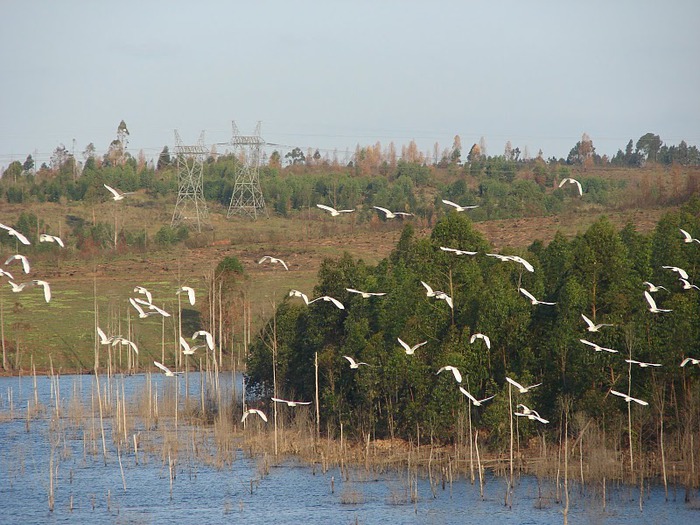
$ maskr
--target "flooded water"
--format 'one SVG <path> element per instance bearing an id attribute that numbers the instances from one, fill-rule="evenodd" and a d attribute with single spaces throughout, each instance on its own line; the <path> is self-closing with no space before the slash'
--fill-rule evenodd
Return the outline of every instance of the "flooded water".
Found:
<path id="1" fill-rule="evenodd" d="M 106 442 L 109 452 L 105 463 L 103 455 L 86 452 L 85 433 L 67 424 L 62 432 L 52 431 L 50 412 L 57 388 L 48 377 L 38 377 L 35 390 L 32 378 L 18 378 L 0 378 L 0 523 L 145 523 L 210 524 L 243 521 L 250 524 L 296 524 L 301 523 L 350 524 L 356 523 L 419 524 L 477 523 L 481 525 L 511 523 L 563 523 L 562 505 L 555 502 L 555 488 L 549 481 L 539 485 L 534 477 L 520 477 L 513 493 L 512 508 L 504 505 L 506 483 L 503 478 L 487 475 L 484 500 L 480 498 L 478 485 L 461 479 L 433 489 L 427 479 L 418 479 L 413 489 L 404 472 L 385 475 L 367 474 L 361 469 L 344 474 L 337 468 L 325 471 L 290 461 L 261 470 L 259 458 L 251 458 L 241 450 L 235 451 L 235 459 L 220 466 L 185 455 L 173 466 L 173 481 L 168 461 L 155 452 L 140 452 L 137 458 L 131 450 L 119 454 L 109 431 Z M 679 488 L 675 498 L 665 502 L 663 487 L 654 486 L 645 490 L 641 512 L 639 487 L 608 487 L 605 511 L 602 505 L 602 495 L 595 489 L 582 494 L 576 485 L 572 490 L 568 523 L 620 524 L 625 523 L 700 523 L 700 510 L 684 502 L 684 492 Z M 94 376 L 62 376 L 58 384 L 63 406 L 74 396 L 90 399 Z M 115 379 L 128 398 L 146 387 L 149 376 L 139 375 Z M 36 398 L 47 407 L 45 415 L 31 419 L 27 430 L 26 407 Z M 153 375 L 151 387 L 164 397 L 176 379 Z M 235 396 L 240 392 L 240 378 L 221 376 L 223 390 Z M 200 374 L 189 374 L 189 389 L 196 394 L 200 388 Z M 49 495 L 53 483 L 54 510 L 49 512 Z M 184 377 L 177 378 L 179 392 L 184 395 Z M 187 435 L 188 428 L 182 424 L 177 431 Z"/>

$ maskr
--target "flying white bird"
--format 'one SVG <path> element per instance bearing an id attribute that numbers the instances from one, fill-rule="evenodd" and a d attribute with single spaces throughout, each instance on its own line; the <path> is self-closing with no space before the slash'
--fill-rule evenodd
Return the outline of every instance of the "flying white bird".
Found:
<path id="1" fill-rule="evenodd" d="M 592 322 L 585 314 L 581 314 L 581 316 L 588 326 L 587 329 L 590 332 L 598 332 L 602 327 L 609 326 L 615 326 L 612 324 L 604 324 L 606 323 L 596 324 Z"/>
<path id="2" fill-rule="evenodd" d="M 195 352 L 195 348 L 192 348 L 186 340 L 181 336 L 180 336 L 179 340 L 183 355 L 193 355 Z"/>
<path id="3" fill-rule="evenodd" d="M 678 273 L 680 277 L 684 279 L 688 279 L 688 275 L 686 271 L 683 269 L 678 267 L 672 266 L 662 266 L 662 268 L 671 270 Z"/>
<path id="4" fill-rule="evenodd" d="M 277 403 L 283 403 L 287 404 L 287 406 L 291 407 L 295 407 L 299 405 L 309 405 L 312 403 L 310 402 L 293 401 L 272 397 L 271 396 L 271 400 Z"/>
<path id="5" fill-rule="evenodd" d="M 169 377 L 173 377 L 177 375 L 181 374 L 181 372 L 172 372 L 169 368 L 162 364 L 154 360 L 154 365 L 160 369 L 164 372 L 165 376 Z"/>
<path id="6" fill-rule="evenodd" d="M 474 333 L 470 338 L 470 344 L 475 342 L 476 339 L 483 339 L 488 349 L 492 348 L 491 347 L 491 343 L 489 337 L 481 333 Z"/>
<path id="7" fill-rule="evenodd" d="M 584 339 L 579 339 L 580 341 L 581 342 L 594 348 L 596 352 L 607 351 L 605 352 L 614 353 L 618 353 L 618 351 L 613 349 L 600 346 L 592 342 L 588 341 Z"/>
<path id="8" fill-rule="evenodd" d="M 462 376 L 460 372 L 456 367 L 449 365 L 440 368 L 437 372 L 437 374 L 439 374 L 444 371 L 451 371 L 455 379 L 458 383 L 462 383 Z"/>
<path id="9" fill-rule="evenodd" d="M 15 279 L 14 278 L 11 273 L 0 268 L 0 277 L 5 276 L 6 276 L 11 280 Z"/>
<path id="10" fill-rule="evenodd" d="M 42 233 L 39 238 L 39 242 L 54 242 L 63 248 L 65 246 L 61 238 L 60 237 L 48 234 Z"/>
<path id="11" fill-rule="evenodd" d="M 402 212 L 396 211 L 398 212 L 393 212 L 385 208 L 377 206 L 373 206 L 373 208 L 383 212 L 385 214 L 385 218 L 388 219 L 392 219 L 397 217 L 398 216 L 413 216 L 413 214 L 412 213 Z"/>
<path id="12" fill-rule="evenodd" d="M 247 417 L 251 414 L 255 414 L 259 416 L 264 422 L 267 422 L 268 420 L 266 416 L 261 410 L 257 409 L 249 409 L 245 411 L 244 412 L 242 416 L 241 421 L 242 422 L 244 422 Z"/>
<path id="13" fill-rule="evenodd" d="M 535 420 L 541 423 L 545 424 L 549 423 L 549 421 L 541 417 L 538 412 L 525 406 L 521 404 L 517 406 L 522 408 L 522 412 L 514 412 L 514 416 L 525 417 L 531 420 Z"/>
<path id="14" fill-rule="evenodd" d="M 651 367 L 660 367 L 663 365 L 661 364 L 651 363 L 636 361 L 638 360 L 629 359 L 625 359 L 626 362 L 631 364 L 635 364 L 642 368 Z"/>
<path id="15" fill-rule="evenodd" d="M 309 304 L 313 303 L 319 300 L 322 300 L 327 302 L 331 302 L 339 309 L 345 309 L 344 305 L 341 302 L 334 298 L 326 295 L 325 295 L 314 299 L 310 301 L 308 301 L 308 305 Z"/>
<path id="16" fill-rule="evenodd" d="M 146 296 L 149 305 L 152 304 L 152 295 L 149 290 L 142 286 L 136 286 L 133 291 L 142 294 Z"/>
<path id="17" fill-rule="evenodd" d="M 97 327 L 97 332 L 100 340 L 100 344 L 105 345 L 112 344 L 114 338 L 112 337 L 107 337 L 104 331 L 99 327 Z"/>
<path id="18" fill-rule="evenodd" d="M 648 291 L 652 293 L 657 292 L 662 289 L 668 291 L 668 289 L 663 286 L 659 285 L 658 286 L 653 284 L 653 283 L 646 281 L 642 283 L 648 287 Z"/>
<path id="19" fill-rule="evenodd" d="M 451 297 L 444 292 L 440 291 L 435 291 L 425 282 L 421 281 L 421 283 L 426 289 L 426 293 L 427 297 L 435 297 L 436 299 L 445 300 L 448 305 L 453 309 L 453 302 Z"/>
<path id="20" fill-rule="evenodd" d="M 466 210 L 473 209 L 479 207 L 478 205 L 474 205 L 462 206 L 455 203 L 451 201 L 444 199 L 442 201 L 443 203 L 448 205 L 454 207 L 457 212 L 461 212 Z"/>
<path id="21" fill-rule="evenodd" d="M 20 283 L 18 284 L 10 280 L 8 280 L 8 285 L 9 283 L 12 288 L 13 293 L 17 293 L 23 290 L 28 284 L 29 283 Z"/>
<path id="22" fill-rule="evenodd" d="M 691 357 L 687 357 L 681 362 L 680 366 L 683 367 L 688 364 L 695 365 L 700 365 L 700 359 L 690 358 Z"/>
<path id="23" fill-rule="evenodd" d="M 148 317 L 152 315 L 160 314 L 164 317 L 170 317 L 171 315 L 167 312 L 152 304 L 147 304 L 150 311 L 147 312 L 142 308 L 138 299 L 130 298 L 129 297 L 129 301 L 139 314 L 139 318 L 144 318 Z"/>
<path id="24" fill-rule="evenodd" d="M 352 369 L 358 369 L 360 365 L 362 365 L 371 366 L 367 363 L 363 362 L 356 362 L 352 357 L 348 356 L 343 356 L 345 359 L 349 361 L 351 370 Z"/>
<path id="25" fill-rule="evenodd" d="M 409 355 L 413 355 L 415 351 L 415 350 L 424 345 L 427 344 L 427 340 L 412 346 L 411 346 L 405 342 L 400 338 L 396 338 L 400 344 L 404 349 L 406 354 Z"/>
<path id="26" fill-rule="evenodd" d="M 539 383 L 525 387 L 516 381 L 506 376 L 506 381 L 508 382 L 516 388 L 521 393 L 526 393 L 531 389 L 541 385 L 543 383 Z"/>
<path id="27" fill-rule="evenodd" d="M 289 269 L 286 263 L 281 259 L 270 256 L 264 256 L 258 261 L 258 265 L 266 261 L 268 261 L 273 264 L 280 264 L 288 271 Z"/>
<path id="28" fill-rule="evenodd" d="M 0 228 L 5 229 L 8 233 L 9 235 L 13 236 L 23 244 L 25 245 L 29 245 L 31 244 L 29 240 L 22 234 L 13 228 L 5 225 L 4 224 L 0 224 Z"/>
<path id="29" fill-rule="evenodd" d="M 474 397 L 465 389 L 461 386 L 460 385 L 459 389 L 471 402 L 474 406 L 480 406 L 485 402 L 495 397 L 495 395 L 479 400 L 478 400 Z"/>
<path id="30" fill-rule="evenodd" d="M 582 195 L 582 187 L 580 183 L 580 182 L 573 178 L 563 178 L 559 184 L 559 188 L 560 188 L 566 183 L 576 184 L 577 188 L 579 195 Z"/>
<path id="31" fill-rule="evenodd" d="M 178 295 L 182 293 L 187 293 L 188 297 L 188 299 L 191 305 L 195 305 L 195 291 L 192 287 L 186 286 L 182 286 L 176 291 L 176 295 Z"/>
<path id="32" fill-rule="evenodd" d="M 205 338 L 207 348 L 210 350 L 214 350 L 215 346 L 213 337 L 211 333 L 205 330 L 198 330 L 192 335 L 192 339 L 196 339 L 197 337 L 201 336 Z"/>
<path id="33" fill-rule="evenodd" d="M 610 393 L 619 397 L 622 397 L 628 404 L 632 401 L 644 406 L 648 405 L 648 402 L 644 401 L 640 399 L 634 398 L 623 393 L 614 390 L 610 390 Z"/>
<path id="34" fill-rule="evenodd" d="M 116 346 L 118 344 L 130 347 L 137 355 L 139 352 L 137 345 L 133 342 L 123 337 L 118 336 L 113 338 L 112 342 L 112 346 Z"/>
<path id="35" fill-rule="evenodd" d="M 682 284 L 682 288 L 685 290 L 693 289 L 694 288 L 700 290 L 700 287 L 694 284 L 691 284 L 688 280 L 681 278 L 679 280 Z"/>
<path id="36" fill-rule="evenodd" d="M 680 232 L 683 234 L 685 243 L 690 243 L 695 242 L 700 243 L 700 240 L 692 237 L 686 230 L 680 228 Z"/>
<path id="37" fill-rule="evenodd" d="M 366 292 L 351 288 L 346 288 L 347 291 L 353 293 L 359 294 L 364 298 L 369 298 L 372 296 L 382 296 L 387 294 L 384 292 Z"/>
<path id="38" fill-rule="evenodd" d="M 4 264 L 7 265 L 14 260 L 20 260 L 22 263 L 23 270 L 26 275 L 30 272 L 30 265 L 28 260 L 26 256 L 20 254 L 16 254 L 11 256 L 6 260 Z"/>
<path id="39" fill-rule="evenodd" d="M 51 291 L 49 283 L 43 280 L 32 280 L 31 283 L 33 285 L 42 286 L 44 294 L 45 300 L 48 304 L 51 298 Z"/>
<path id="40" fill-rule="evenodd" d="M 648 291 L 644 291 L 644 295 L 649 305 L 649 311 L 653 313 L 659 313 L 670 312 L 673 310 L 669 309 L 662 309 L 658 308 L 653 298 L 649 292 Z"/>
<path id="41" fill-rule="evenodd" d="M 479 252 L 475 251 L 470 251 L 462 250 L 446 247 L 441 247 L 439 248 L 443 251 L 454 253 L 459 256 L 460 255 L 475 255 Z"/>
<path id="42" fill-rule="evenodd" d="M 288 295 L 291 297 L 299 297 L 303 299 L 306 305 L 310 304 L 309 303 L 308 296 L 305 294 L 297 290 L 291 289 Z"/>
<path id="43" fill-rule="evenodd" d="M 135 193 L 136 192 L 122 192 L 107 185 L 108 184 L 103 184 L 103 185 L 112 195 L 113 200 L 118 201 L 124 199 L 127 195 L 131 195 Z"/>
<path id="44" fill-rule="evenodd" d="M 539 305 L 537 304 L 546 305 L 554 305 L 557 303 L 555 302 L 547 302 L 538 300 L 530 293 L 525 289 L 521 287 L 519 290 L 521 293 L 529 299 L 532 305 Z"/>
<path id="45" fill-rule="evenodd" d="M 509 260 L 520 263 L 521 264 L 530 272 L 534 272 L 534 268 L 531 263 L 530 263 L 521 257 L 516 255 L 510 255 L 512 256 L 507 256 Z"/>
<path id="46" fill-rule="evenodd" d="M 319 208 L 327 211 L 330 212 L 331 216 L 337 216 L 341 214 L 342 213 L 350 213 L 356 211 L 353 209 L 336 210 L 335 208 L 321 204 L 320 204 L 315 205 Z"/>

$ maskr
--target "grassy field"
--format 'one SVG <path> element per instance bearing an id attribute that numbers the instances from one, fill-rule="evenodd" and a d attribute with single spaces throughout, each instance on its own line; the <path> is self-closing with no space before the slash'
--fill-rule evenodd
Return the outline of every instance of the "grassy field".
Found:
<path id="1" fill-rule="evenodd" d="M 289 219 L 275 217 L 253 220 L 241 217 L 226 218 L 226 209 L 210 204 L 209 227 L 200 234 L 192 233 L 189 245 L 163 249 L 150 244 L 141 252 L 116 253 L 112 250 L 94 254 L 84 254 L 75 249 L 74 240 L 67 236 L 69 218 L 106 222 L 131 231 L 145 231 L 150 240 L 163 225 L 170 224 L 174 205 L 170 202 L 151 202 L 145 194 L 138 194 L 127 200 L 117 203 L 111 201 L 94 205 L 43 203 L 30 208 L 44 223 L 46 231 L 67 237 L 67 249 L 54 248 L 48 253 L 30 257 L 32 272 L 24 276 L 17 262 L 4 267 L 13 272 L 18 282 L 44 278 L 51 283 L 53 296 L 50 304 L 45 302 L 40 287 L 29 287 L 15 294 L 8 285 L 0 288 L 3 333 L 8 367 L 14 374 L 29 371 L 31 359 L 39 370 L 47 370 L 51 364 L 60 371 L 92 370 L 94 364 L 95 322 L 109 335 L 127 335 L 139 345 L 139 365 L 148 366 L 164 352 L 171 361 L 177 346 L 177 315 L 163 320 L 158 316 L 139 319 L 128 300 L 137 284 L 152 291 L 155 304 L 174 314 L 178 311 L 176 291 L 183 283 L 196 289 L 198 300 L 194 307 L 186 306 L 187 329 L 207 328 L 197 326 L 199 313 L 207 311 L 206 297 L 210 278 L 216 265 L 226 256 L 235 256 L 243 264 L 246 273 L 235 290 L 250 299 L 253 333 L 271 313 L 273 304 L 283 298 L 292 287 L 311 294 L 322 258 L 340 256 L 344 251 L 373 265 L 388 255 L 398 241 L 404 222 L 371 220 L 359 224 L 355 214 L 334 218 L 314 208 Z M 482 232 L 496 251 L 507 247 L 525 247 L 538 238 L 546 242 L 559 230 L 569 237 L 584 230 L 603 214 L 620 227 L 631 221 L 641 231 L 650 231 L 667 208 L 634 208 L 607 210 L 597 207 L 576 207 L 558 216 L 479 222 L 474 226 Z M 4 205 L 0 222 L 11 225 L 28 206 Z M 273 255 L 287 261 L 289 272 L 276 265 L 257 265 L 262 255 Z M 424 218 L 410 218 L 418 235 L 429 235 L 432 227 Z M 235 327 L 234 348 L 242 333 L 242 319 Z M 2 260 L 15 253 L 5 247 Z"/>

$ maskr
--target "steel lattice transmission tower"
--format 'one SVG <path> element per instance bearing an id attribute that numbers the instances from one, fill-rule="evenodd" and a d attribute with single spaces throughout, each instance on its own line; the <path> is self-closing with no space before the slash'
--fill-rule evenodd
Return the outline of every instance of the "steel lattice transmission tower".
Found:
<path id="1" fill-rule="evenodd" d="M 171 223 L 171 227 L 185 222 L 193 224 L 199 233 L 209 215 L 203 192 L 203 166 L 209 152 L 204 144 L 204 130 L 200 135 L 198 142 L 193 146 L 184 145 L 178 131 L 175 129 L 175 153 L 177 161 L 178 175 L 178 197 Z"/>
<path id="2" fill-rule="evenodd" d="M 229 219 L 234 213 L 242 215 L 246 214 L 255 220 L 260 213 L 268 216 L 259 180 L 259 168 L 261 163 L 262 147 L 266 144 L 260 135 L 261 125 L 259 121 L 253 135 L 241 135 L 234 120 L 232 122 L 233 135 L 231 142 L 234 148 L 234 154 L 238 162 L 234 186 L 227 215 Z"/>

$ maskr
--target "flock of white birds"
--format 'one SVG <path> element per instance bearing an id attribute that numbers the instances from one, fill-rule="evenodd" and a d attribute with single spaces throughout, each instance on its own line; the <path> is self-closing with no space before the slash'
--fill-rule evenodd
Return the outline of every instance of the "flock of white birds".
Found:
<path id="1" fill-rule="evenodd" d="M 146 298 L 132 297 L 128 300 L 138 314 L 139 319 L 155 315 L 170 317 L 170 313 L 155 305 L 150 291 L 142 286 L 135 286 L 134 292 Z M 13 292 L 20 292 L 31 286 L 42 286 L 46 303 L 51 300 L 51 288 L 47 281 L 36 279 L 18 284 L 8 270 L 0 268 L 0 277 L 7 277 Z M 213 352 L 215 345 L 213 336 L 205 330 L 199 330 L 192 335 L 192 341 L 202 336 L 205 340 L 205 344 L 193 345 L 180 336 L 180 346 L 183 355 L 193 355 L 198 348 L 205 348 Z M 135 343 L 119 335 L 108 336 L 101 328 L 97 327 L 97 334 L 101 345 L 125 345 L 138 354 L 138 348 Z M 643 283 L 648 289 L 643 292 L 651 313 L 666 313 L 672 310 L 659 308 L 651 294 L 667 289 L 647 281 Z M 301 298 L 307 306 L 319 301 L 328 302 L 343 311 L 346 307 L 338 300 L 329 296 L 321 296 L 311 300 L 302 291 L 291 289 L 288 296 Z M 549 422 L 536 411 L 519 402 L 513 415 L 530 419 L 545 424 Z M 420 281 L 426 292 L 427 297 L 445 301 L 450 309 L 454 309 L 453 300 L 446 292 L 434 289 L 424 281 Z M 522 265 L 527 272 L 535 272 L 534 267 L 522 257 L 492 253 L 484 254 L 504 262 L 515 262 Z M 677 273 L 683 290 L 700 289 L 690 282 L 686 270 L 673 266 L 662 267 Z M 18 253 L 8 258 L 3 265 L 7 266 L 15 261 L 20 261 L 25 274 L 30 274 L 30 265 L 26 256 Z M 594 333 L 613 325 L 608 323 L 596 323 L 581 313 L 587 331 Z M 30 241 L 21 233 L 1 223 L 0 228 L 16 239 L 18 244 L 29 245 Z M 389 219 L 412 216 L 411 213 L 390 210 L 377 206 L 372 206 Z M 414 355 L 417 350 L 429 342 L 425 341 L 411 345 L 398 338 L 398 342 L 408 356 Z M 517 290 L 534 305 L 553 306 L 557 303 L 539 300 L 520 286 Z M 366 299 L 385 296 L 387 292 L 367 292 L 348 287 L 347 291 Z M 444 365 L 436 373 L 451 372 L 457 384 L 462 383 L 462 375 L 456 366 Z M 478 400 L 460 385 L 459 391 L 466 396 L 473 406 L 479 406 L 495 397 L 495 395 Z M 526 387 L 509 377 L 505 380 L 521 394 L 525 394 L 542 383 Z M 287 272 L 290 267 L 281 259 L 266 254 L 257 263 L 280 264 Z M 645 401 L 611 389 L 608 393 L 623 398 L 627 403 L 634 402 L 644 406 L 649 404 Z M 43 232 L 39 237 L 39 242 L 51 242 L 62 248 L 66 246 L 60 238 Z M 440 250 L 457 256 L 466 255 L 475 256 L 478 252 L 441 246 Z M 134 192 L 123 192 L 104 184 L 114 201 L 120 201 Z M 182 286 L 176 291 L 177 295 L 186 294 L 191 305 L 195 305 L 195 291 L 192 287 Z M 340 210 L 318 203 L 318 208 L 328 212 L 333 217 L 356 211 L 352 209 Z M 581 338 L 580 342 L 593 348 L 597 352 L 619 353 L 616 349 L 607 348 Z M 241 422 L 245 421 L 248 415 L 255 414 L 267 423 L 267 417 L 260 409 L 251 408 L 244 410 Z M 489 350 L 492 342 L 486 334 L 475 333 L 470 338 L 470 345 L 480 339 Z M 271 401 L 293 407 L 312 404 L 306 401 L 292 401 L 273 397 Z M 475 205 L 463 206 L 443 198 L 443 203 L 460 212 L 479 207 Z M 363 366 L 373 366 L 346 355 L 350 368 L 356 370 Z M 626 358 L 627 363 L 643 368 L 660 367 L 659 363 L 646 363 Z M 182 373 L 173 371 L 158 361 L 153 362 L 166 376 L 172 377 Z M 559 183 L 560 188 L 566 183 L 576 184 L 579 195 L 583 194 L 581 185 L 576 179 L 566 178 Z M 685 243 L 700 243 L 698 239 L 692 237 L 685 229 L 680 229 Z M 700 366 L 700 359 L 685 357 L 679 366 L 693 365 Z"/>

